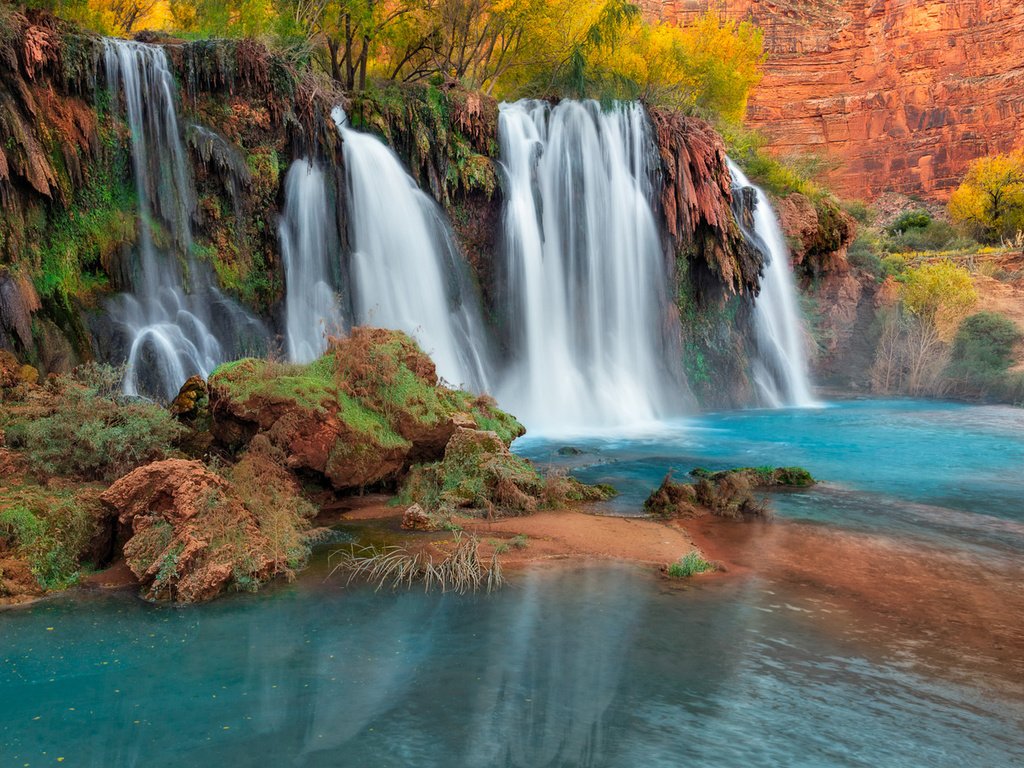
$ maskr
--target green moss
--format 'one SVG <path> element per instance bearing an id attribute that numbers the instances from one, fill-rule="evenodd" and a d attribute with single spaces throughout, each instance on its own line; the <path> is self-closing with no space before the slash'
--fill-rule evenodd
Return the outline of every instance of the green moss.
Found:
<path id="1" fill-rule="evenodd" d="M 731 476 L 743 476 L 753 487 L 811 487 L 817 482 L 810 472 L 799 466 L 777 467 L 767 466 L 756 467 L 744 467 L 712 472 L 703 468 L 695 468 L 689 473 L 695 478 L 718 482 Z"/>
<path id="2" fill-rule="evenodd" d="M 72 299 L 107 285 L 104 261 L 118 251 L 123 244 L 134 242 L 136 226 L 136 206 L 135 191 L 126 167 L 126 158 L 121 157 L 111 164 L 101 161 L 90 164 L 88 182 L 72 195 L 71 202 L 67 207 L 55 206 L 29 226 L 28 241 L 33 263 L 32 272 L 36 289 L 40 297 L 67 303 Z"/>
<path id="3" fill-rule="evenodd" d="M 333 357 L 327 355 L 308 365 L 289 364 L 253 358 L 245 358 L 220 365 L 210 377 L 210 385 L 224 388 L 233 400 L 243 402 L 255 396 L 266 398 L 293 401 L 303 407 L 323 412 L 326 404 L 335 402 L 338 395 L 333 376 Z"/>
<path id="4" fill-rule="evenodd" d="M 350 118 L 355 127 L 378 134 L 407 164 L 417 182 L 435 196 L 450 212 L 459 195 L 468 192 L 484 192 L 489 198 L 497 188 L 497 176 L 493 160 L 498 151 L 496 136 L 497 104 L 485 97 L 478 104 L 469 125 L 460 122 L 460 116 L 465 116 L 467 94 L 422 83 L 376 85 L 353 99 Z"/>

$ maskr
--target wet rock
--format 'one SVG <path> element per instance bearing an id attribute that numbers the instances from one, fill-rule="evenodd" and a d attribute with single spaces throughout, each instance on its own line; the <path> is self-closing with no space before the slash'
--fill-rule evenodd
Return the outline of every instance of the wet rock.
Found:
<path id="1" fill-rule="evenodd" d="M 670 471 L 663 480 L 661 485 L 646 499 L 643 506 L 646 513 L 656 517 L 667 518 L 679 517 L 684 518 L 698 516 L 706 511 L 697 506 L 696 490 L 692 484 L 673 481 Z"/>
<path id="2" fill-rule="evenodd" d="M 171 403 L 169 409 L 173 416 L 184 422 L 194 422 L 208 413 L 208 387 L 206 381 L 200 376 L 196 375 L 189 378 L 181 387 L 178 394 Z"/>

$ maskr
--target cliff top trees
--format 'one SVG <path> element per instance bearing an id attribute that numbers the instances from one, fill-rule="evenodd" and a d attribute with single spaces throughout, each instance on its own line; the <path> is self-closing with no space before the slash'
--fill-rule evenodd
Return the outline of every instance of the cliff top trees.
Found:
<path id="1" fill-rule="evenodd" d="M 350 90 L 364 90 L 370 78 L 454 83 L 503 98 L 550 97 L 632 99 L 693 112 L 734 123 L 742 120 L 749 91 L 759 82 L 764 55 L 761 31 L 748 22 L 728 21 L 715 11 L 701 14 L 682 27 L 647 19 L 633 0 L 27 0 L 31 3 L 106 33 L 129 35 L 146 28 L 161 28 L 191 37 L 270 37 L 283 44 L 299 44 L 321 68 Z"/>
<path id="2" fill-rule="evenodd" d="M 951 197 L 949 207 L 951 217 L 970 231 L 972 235 L 983 241 L 992 242 L 1016 238 L 1024 229 L 1024 150 L 1012 153 L 982 158 L 973 163 L 960 186 Z"/>

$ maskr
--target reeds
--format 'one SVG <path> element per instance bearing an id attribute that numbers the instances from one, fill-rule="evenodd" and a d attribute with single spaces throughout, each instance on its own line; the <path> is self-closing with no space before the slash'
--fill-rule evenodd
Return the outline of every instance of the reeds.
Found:
<path id="1" fill-rule="evenodd" d="M 426 592 L 434 590 L 464 594 L 485 590 L 488 594 L 500 588 L 504 582 L 501 566 L 495 551 L 486 565 L 481 559 L 478 539 L 474 536 L 467 536 L 457 533 L 454 539 L 455 547 L 447 556 L 436 562 L 431 554 L 424 552 L 411 552 L 403 547 L 391 546 L 380 548 L 372 545 L 364 546 L 355 545 L 331 554 L 331 560 L 336 560 L 330 575 L 342 570 L 348 570 L 347 585 L 358 578 L 375 585 L 375 592 L 388 587 L 393 590 L 412 587 L 414 583 L 422 583 Z"/>

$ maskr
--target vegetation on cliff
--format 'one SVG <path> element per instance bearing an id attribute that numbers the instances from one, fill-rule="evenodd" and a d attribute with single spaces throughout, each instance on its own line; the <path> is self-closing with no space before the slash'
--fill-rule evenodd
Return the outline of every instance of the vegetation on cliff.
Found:
<path id="1" fill-rule="evenodd" d="M 971 164 L 962 183 L 955 191 L 949 201 L 949 211 L 954 221 L 960 224 L 971 234 L 984 242 L 994 243 L 1012 241 L 1019 247 L 1024 246 L 1024 150 L 1013 153 L 983 157 Z"/>

